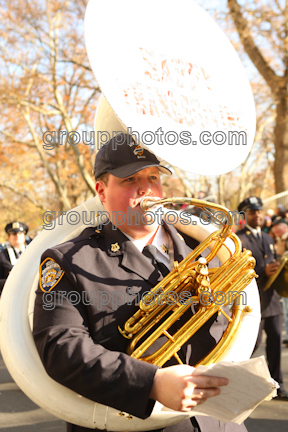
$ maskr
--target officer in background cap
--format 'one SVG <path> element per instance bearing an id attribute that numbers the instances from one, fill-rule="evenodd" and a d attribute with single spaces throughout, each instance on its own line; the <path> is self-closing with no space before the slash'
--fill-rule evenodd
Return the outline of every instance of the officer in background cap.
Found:
<path id="1" fill-rule="evenodd" d="M 239 204 L 238 209 L 239 212 L 243 211 L 246 212 L 246 210 L 262 210 L 263 204 L 261 198 L 252 196 L 254 197 L 252 197 L 246 198 L 244 201 Z"/>
<path id="2" fill-rule="evenodd" d="M 263 289 L 269 276 L 275 273 L 279 265 L 276 260 L 277 256 L 274 247 L 274 241 L 270 235 L 260 230 L 263 223 L 263 213 L 262 208 L 263 204 L 261 198 L 252 196 L 240 203 L 237 211 L 246 213 L 246 226 L 236 233 L 241 240 L 244 248 L 251 251 L 256 261 L 255 270 L 259 277 L 256 279 L 260 295 L 262 319 L 260 325 L 259 333 L 255 349 L 257 349 L 261 342 L 262 332 L 264 329 L 267 335 L 266 346 L 267 360 L 271 376 L 279 383 L 280 387 L 277 391 L 277 399 L 288 401 L 288 394 L 283 387 L 283 377 L 281 369 L 281 358 L 282 342 L 281 338 L 282 328 L 282 306 L 280 302 L 280 298 L 276 291 L 271 287 L 265 291 Z"/>
<path id="3" fill-rule="evenodd" d="M 6 280 L 13 266 L 17 261 L 22 253 L 25 249 L 26 245 L 26 235 L 28 231 L 28 227 L 25 223 L 17 221 L 6 224 L 5 230 L 8 236 L 8 240 L 4 249 L 0 253 L 0 293 L 1 293 Z"/>

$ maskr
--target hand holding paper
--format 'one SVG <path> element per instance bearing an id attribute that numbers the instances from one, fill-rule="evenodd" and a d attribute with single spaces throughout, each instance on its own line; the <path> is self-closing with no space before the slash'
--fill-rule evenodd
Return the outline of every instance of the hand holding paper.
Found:
<path id="1" fill-rule="evenodd" d="M 259 404 L 265 400 L 269 400 L 276 396 L 276 391 L 279 386 L 271 377 L 264 357 L 263 356 L 238 363 L 222 362 L 208 366 L 198 366 L 193 373 L 193 375 L 201 375 L 223 377 L 227 378 L 229 382 L 228 386 L 221 387 L 221 393 L 214 397 L 208 399 L 201 405 L 194 408 L 193 411 L 196 415 L 208 415 L 224 422 L 234 422 L 238 424 L 242 423 Z"/>

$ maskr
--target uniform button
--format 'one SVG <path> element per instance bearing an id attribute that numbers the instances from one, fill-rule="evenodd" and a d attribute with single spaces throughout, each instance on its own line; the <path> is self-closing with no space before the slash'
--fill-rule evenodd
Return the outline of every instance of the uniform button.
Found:
<path id="1" fill-rule="evenodd" d="M 267 255 L 264 255 L 265 260 L 267 257 Z"/>

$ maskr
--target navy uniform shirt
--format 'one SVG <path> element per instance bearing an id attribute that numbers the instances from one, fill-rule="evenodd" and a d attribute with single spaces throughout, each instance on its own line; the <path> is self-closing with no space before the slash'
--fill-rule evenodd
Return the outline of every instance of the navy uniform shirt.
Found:
<path id="1" fill-rule="evenodd" d="M 13 267 L 10 261 L 9 255 L 7 250 L 6 248 L 0 251 L 0 293 L 2 292 L 4 285 L 9 274 Z"/>
<path id="2" fill-rule="evenodd" d="M 276 291 L 271 287 L 265 291 L 263 290 L 268 278 L 265 272 L 266 265 L 276 260 L 276 255 L 274 247 L 274 242 L 271 236 L 264 232 L 261 233 L 262 237 L 260 240 L 254 236 L 250 229 L 248 227 L 241 230 L 236 233 L 242 242 L 244 248 L 251 251 L 253 256 L 256 260 L 255 271 L 259 277 L 256 279 L 259 290 L 261 303 L 261 312 L 263 318 L 280 314 L 282 313 L 282 307 L 280 302 L 280 298 Z"/>

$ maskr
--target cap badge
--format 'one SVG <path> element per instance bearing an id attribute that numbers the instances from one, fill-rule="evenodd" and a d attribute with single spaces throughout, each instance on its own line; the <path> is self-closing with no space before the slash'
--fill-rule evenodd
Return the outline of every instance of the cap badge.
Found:
<path id="1" fill-rule="evenodd" d="M 13 222 L 12 227 L 12 229 L 19 229 L 20 227 L 20 223 L 18 222 Z"/>
<path id="2" fill-rule="evenodd" d="M 137 156 L 138 160 L 140 158 L 145 158 L 146 160 L 146 156 L 144 154 L 143 156 L 144 150 L 141 146 L 137 145 L 133 151 L 133 153 Z"/>
<path id="3" fill-rule="evenodd" d="M 111 250 L 112 252 L 116 252 L 120 250 L 120 247 L 118 243 L 113 243 L 115 244 L 111 244 Z"/>
<path id="4" fill-rule="evenodd" d="M 258 200 L 257 197 L 250 197 L 249 200 L 250 204 L 258 204 Z"/>

